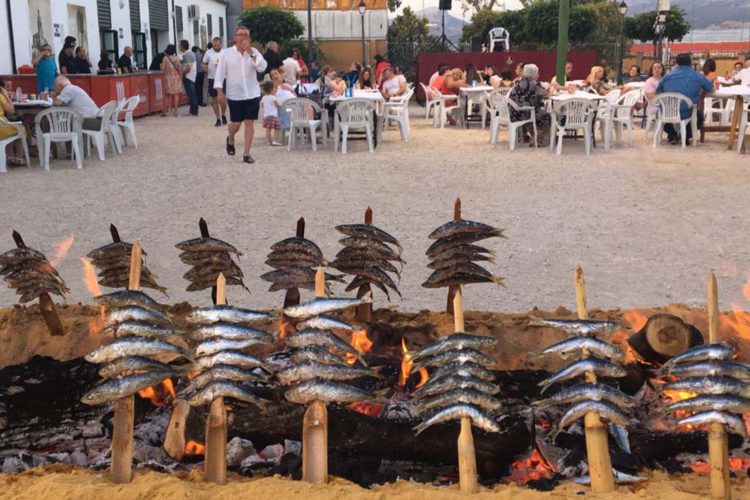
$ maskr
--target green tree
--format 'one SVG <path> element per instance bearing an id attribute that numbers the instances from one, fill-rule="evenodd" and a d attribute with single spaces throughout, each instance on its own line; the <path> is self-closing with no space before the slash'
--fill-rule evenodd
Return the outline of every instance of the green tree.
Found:
<path id="1" fill-rule="evenodd" d="M 281 44 L 293 39 L 300 37 L 304 32 L 304 27 L 293 12 L 271 7 L 260 7 L 253 9 L 249 9 L 242 12 L 240 16 L 240 24 L 249 28 L 253 40 L 264 44 L 270 41 L 275 41 Z"/>
<path id="2" fill-rule="evenodd" d="M 541 0 L 535 2 L 525 9 L 526 13 L 526 31 L 529 41 L 537 42 L 539 45 L 551 47 L 556 44 L 558 32 L 558 0 Z M 595 10 L 585 4 L 572 7 L 570 13 L 569 37 L 572 42 L 581 42 L 588 41 L 596 31 L 597 19 Z"/>
<path id="3" fill-rule="evenodd" d="M 422 43 L 426 41 L 429 34 L 428 19 L 422 16 L 417 16 L 411 8 L 406 6 L 401 15 L 397 16 L 393 21 L 388 30 L 388 40 L 389 44 Z"/>
<path id="4" fill-rule="evenodd" d="M 476 11 L 472 16 L 470 23 L 463 26 L 462 31 L 461 42 L 470 42 L 474 38 L 485 39 L 488 33 L 493 27 L 500 26 L 500 12 L 493 11 L 487 8 Z"/>
<path id="5" fill-rule="evenodd" d="M 394 12 L 400 7 L 402 3 L 401 0 L 388 0 L 387 4 L 389 12 Z"/>
<path id="6" fill-rule="evenodd" d="M 657 13 L 654 11 L 639 14 L 633 17 L 630 17 L 625 20 L 625 33 L 628 38 L 639 40 L 643 42 L 651 42 L 656 40 L 654 29 Z M 667 16 L 665 35 L 669 40 L 676 41 L 681 41 L 690 30 L 690 26 L 685 17 L 685 11 L 679 7 L 672 7 Z"/>

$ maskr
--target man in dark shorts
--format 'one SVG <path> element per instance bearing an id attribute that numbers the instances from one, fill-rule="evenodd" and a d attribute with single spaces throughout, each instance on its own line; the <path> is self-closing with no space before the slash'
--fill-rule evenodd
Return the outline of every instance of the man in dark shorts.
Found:
<path id="1" fill-rule="evenodd" d="M 211 97 L 212 105 L 216 118 L 215 126 L 220 127 L 222 124 L 227 125 L 226 114 L 226 100 L 223 95 L 220 99 L 217 94 L 217 90 L 214 87 L 216 69 L 223 54 L 222 41 L 221 37 L 214 37 L 212 41 L 212 47 L 207 50 L 203 57 L 202 64 L 203 70 L 208 74 L 208 92 Z M 226 92 L 226 82 L 225 80 L 222 88 L 224 95 Z"/>
<path id="2" fill-rule="evenodd" d="M 260 101 L 260 90 L 257 75 L 266 69 L 267 64 L 261 53 L 251 45 L 250 33 L 248 27 L 238 26 L 235 31 L 234 45 L 224 51 L 216 70 L 214 81 L 214 87 L 217 91 L 217 98 L 224 98 L 223 84 L 226 83 L 226 94 L 227 102 L 230 113 L 230 121 L 226 143 L 226 151 L 231 156 L 235 156 L 235 136 L 244 123 L 243 162 L 248 163 L 254 163 L 253 158 L 249 155 L 254 135 L 254 123 L 258 116 Z"/>

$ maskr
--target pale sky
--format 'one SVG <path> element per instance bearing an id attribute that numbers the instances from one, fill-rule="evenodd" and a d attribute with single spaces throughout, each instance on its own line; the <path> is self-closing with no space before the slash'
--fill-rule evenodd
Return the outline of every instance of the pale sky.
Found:
<path id="1" fill-rule="evenodd" d="M 438 7 L 440 1 L 436 0 L 402 0 L 402 6 L 397 13 L 398 15 L 404 6 L 410 6 L 415 12 L 431 7 Z M 471 19 L 472 10 L 467 11 L 465 15 L 463 14 L 460 0 L 452 0 L 452 9 L 450 12 L 454 17 L 466 19 L 467 23 Z M 520 0 L 498 0 L 495 9 L 499 10 L 500 6 L 505 5 L 506 8 L 515 10 L 522 7 Z"/>

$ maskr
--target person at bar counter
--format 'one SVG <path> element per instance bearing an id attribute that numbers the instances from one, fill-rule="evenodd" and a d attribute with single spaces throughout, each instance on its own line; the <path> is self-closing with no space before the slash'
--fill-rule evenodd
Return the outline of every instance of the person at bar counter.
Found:
<path id="1" fill-rule="evenodd" d="M 676 60 L 677 66 L 668 73 L 662 77 L 657 87 L 657 95 L 663 93 L 678 93 L 684 95 L 697 105 L 701 91 L 711 92 L 714 88 L 713 84 L 703 74 L 693 70 L 691 57 L 688 53 L 678 54 Z M 670 144 L 675 145 L 679 143 L 679 134 L 673 124 L 665 124 L 664 130 L 667 134 Z M 684 101 L 680 108 L 680 115 L 683 120 L 691 116 L 692 111 Z M 688 124 L 685 141 L 689 142 L 697 131 L 692 131 L 692 126 Z M 698 113 L 698 129 L 702 128 L 703 122 L 702 113 Z"/>
<path id="2" fill-rule="evenodd" d="M 92 65 L 89 59 L 88 53 L 86 49 L 80 46 L 75 49 L 75 56 L 73 65 L 74 69 L 73 73 L 80 74 L 91 74 L 91 69 Z"/>
<path id="3" fill-rule="evenodd" d="M 61 74 L 72 73 L 74 58 L 74 54 L 76 39 L 71 36 L 67 36 L 64 41 L 64 44 L 62 49 L 58 56 L 58 62 Z"/>
<path id="4" fill-rule="evenodd" d="M 214 86 L 216 69 L 223 54 L 222 41 L 221 37 L 214 37 L 212 41 L 212 46 L 204 54 L 202 62 L 202 66 L 208 77 L 208 93 L 211 98 L 212 107 L 216 118 L 215 126 L 219 127 L 227 124 L 226 115 L 226 101 L 223 97 L 220 99 Z M 223 90 L 226 91 L 226 83 L 224 82 Z"/>
<path id="5" fill-rule="evenodd" d="M 37 94 L 40 95 L 45 92 L 49 92 L 50 89 L 54 88 L 54 81 L 57 74 L 57 68 L 50 44 L 44 44 L 41 48 L 39 53 L 32 62 L 36 72 L 37 88 Z"/>
<path id="6" fill-rule="evenodd" d="M 117 63 L 118 67 L 122 70 L 122 73 L 133 73 L 134 69 L 132 62 L 132 54 L 133 52 L 131 46 L 126 46 L 123 51 L 122 56 L 118 59 Z"/>
<path id="7" fill-rule="evenodd" d="M 190 43 L 186 40 L 180 40 L 180 55 L 182 67 L 184 89 L 189 101 L 189 114 L 193 116 L 198 116 L 198 101 L 195 83 L 197 74 L 197 64 L 195 54 L 190 51 Z"/>
<path id="8" fill-rule="evenodd" d="M 64 75 L 60 75 L 55 80 L 55 89 L 56 95 L 53 99 L 53 106 L 66 106 L 82 115 L 83 119 L 82 128 L 89 130 L 99 130 L 101 123 L 101 119 L 96 116 L 99 109 L 91 97 L 81 88 L 75 85 Z"/>
<path id="9" fill-rule="evenodd" d="M 98 74 L 110 74 L 114 73 L 114 62 L 110 58 L 109 52 L 103 50 L 100 54 L 100 58 L 98 64 Z"/>
<path id="10" fill-rule="evenodd" d="M 251 46 L 250 32 L 248 28 L 240 25 L 235 30 L 235 45 L 225 50 L 216 71 L 214 86 L 219 96 L 223 97 L 224 93 L 222 86 L 226 79 L 226 96 L 230 114 L 230 123 L 228 127 L 228 135 L 226 139 L 226 153 L 231 156 L 236 155 L 235 140 L 236 135 L 244 123 L 243 162 L 250 164 L 255 162 L 250 154 L 254 133 L 254 125 L 259 113 L 260 99 L 260 89 L 258 83 L 258 75 L 264 72 L 267 67 L 267 63 L 263 56 L 258 50 Z"/>

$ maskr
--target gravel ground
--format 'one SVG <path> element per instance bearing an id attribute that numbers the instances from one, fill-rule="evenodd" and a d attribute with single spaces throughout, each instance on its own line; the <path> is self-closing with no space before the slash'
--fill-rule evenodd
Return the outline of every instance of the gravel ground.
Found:
<path id="1" fill-rule="evenodd" d="M 174 243 L 198 236 L 198 217 L 206 217 L 212 235 L 232 243 L 245 253 L 240 263 L 252 295 L 233 287 L 228 295 L 231 302 L 254 307 L 279 306 L 284 294 L 267 292 L 268 283 L 259 279 L 270 244 L 294 234 L 296 218 L 305 216 L 308 237 L 317 242 L 330 259 L 338 249 L 336 224 L 360 222 L 367 205 L 374 209 L 374 223 L 401 239 L 407 264 L 400 284 L 404 299 L 393 303 L 403 310 L 444 308 L 445 290 L 426 290 L 419 285 L 429 276 L 425 254 L 429 231 L 452 218 L 454 197 L 462 197 L 464 217 L 506 228 L 509 239 L 487 242 L 497 253 L 497 263 L 490 268 L 507 279 L 505 289 L 483 284 L 466 287 L 465 302 L 467 309 L 515 312 L 563 305 L 574 309 L 573 268 L 580 263 L 586 272 L 589 307 L 598 308 L 651 306 L 675 302 L 699 305 L 705 302 L 705 282 L 710 270 L 718 272 L 721 308 L 749 305 L 741 295 L 750 267 L 748 180 L 750 157 L 726 152 L 724 134 L 710 134 L 707 144 L 688 150 L 666 145 L 654 150 L 638 129 L 634 147 L 598 148 L 587 158 L 581 141 L 565 143 L 562 156 L 523 147 L 511 154 L 505 142 L 490 146 L 486 130 L 435 130 L 424 121 L 422 107 L 413 107 L 411 141 L 402 144 L 395 129 L 385 133 L 383 144 L 370 156 L 363 142 L 352 142 L 348 155 L 333 152 L 331 146 L 314 154 L 306 147 L 293 152 L 266 146 L 261 126 L 257 125 L 252 167 L 224 154 L 224 128 L 214 128 L 211 108 L 201 108 L 201 117 L 145 118 L 137 121 L 140 149 L 127 148 L 122 156 L 109 156 L 105 163 L 90 157 L 79 172 L 70 161 L 54 161 L 51 170 L 16 168 L 0 178 L 0 251 L 12 248 L 11 228 L 19 230 L 29 245 L 53 256 L 56 244 L 72 234 L 76 240 L 58 269 L 72 290 L 67 302 L 91 300 L 83 281 L 80 256 L 109 240 L 108 224 L 116 223 L 124 240 L 138 239 L 148 254 L 148 265 L 170 291 L 170 301 L 210 302 L 208 292 L 187 293 L 182 275 L 189 269 L 178 260 Z M 0 290 L 0 304 L 13 304 L 16 295 L 4 285 Z M 376 302 L 382 306 L 384 298 L 376 292 Z"/>

